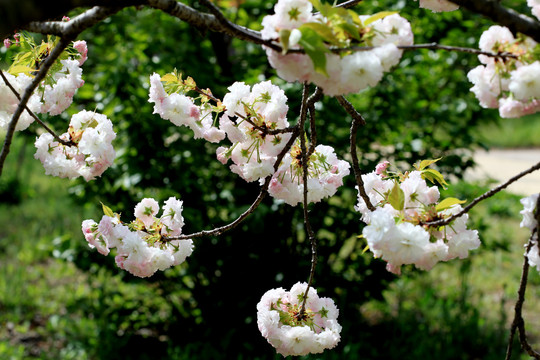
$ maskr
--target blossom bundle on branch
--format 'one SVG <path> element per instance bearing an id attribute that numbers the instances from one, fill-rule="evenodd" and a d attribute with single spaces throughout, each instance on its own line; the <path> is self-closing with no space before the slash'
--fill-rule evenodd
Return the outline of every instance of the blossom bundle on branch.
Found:
<path id="1" fill-rule="evenodd" d="M 274 165 L 279 155 L 291 137 L 290 133 L 269 134 L 270 131 L 286 129 L 289 125 L 286 116 L 288 111 L 287 98 L 283 90 L 274 85 L 269 81 L 256 84 L 251 88 L 243 82 L 236 82 L 228 88 L 229 92 L 223 97 L 223 104 L 226 109 L 219 122 L 221 130 L 225 132 L 232 145 L 219 147 L 216 152 L 218 160 L 225 165 L 230 158 L 233 163 L 230 167 L 231 171 L 237 174 L 249 182 L 262 179 L 274 173 Z"/>
<path id="2" fill-rule="evenodd" d="M 481 106 L 485 108 L 498 108 L 501 118 L 512 118 L 534 113 L 540 111 L 540 71 L 539 46 L 534 40 L 521 34 L 516 37 L 505 27 L 494 25 L 484 32 L 481 37 L 479 43 L 480 50 L 503 55 L 513 55 L 513 57 L 489 57 L 485 55 L 478 55 L 479 60 L 482 64 L 469 71 L 467 77 L 474 85 L 471 89 L 479 101 Z"/>
<path id="3" fill-rule="evenodd" d="M 336 346 L 340 339 L 341 327 L 337 321 L 339 312 L 333 300 L 329 298 L 320 298 L 316 290 L 310 287 L 303 312 L 301 310 L 307 286 L 307 283 L 296 283 L 289 292 L 281 288 L 269 290 L 263 296 L 257 306 L 257 322 L 260 332 L 274 348 L 275 346 L 277 352 L 285 357 L 291 355 L 295 356 L 313 353 L 321 353 L 326 349 L 330 349 Z"/>
<path id="4" fill-rule="evenodd" d="M 279 0 L 274 9 L 275 14 L 263 17 L 262 39 L 277 41 L 283 49 L 283 54 L 266 47 L 268 59 L 272 67 L 276 69 L 279 76 L 288 81 L 311 82 L 322 88 L 325 94 L 333 96 L 358 92 L 370 86 L 374 86 L 382 79 L 383 73 L 388 71 L 399 62 L 402 52 L 396 45 L 413 45 L 413 36 L 409 21 L 392 12 L 384 12 L 370 16 L 365 15 L 359 16 L 354 11 L 337 8 L 317 1 L 301 0 Z M 354 46 L 375 46 L 373 50 L 359 51 L 342 51 L 338 54 L 331 52 L 331 48 L 350 48 Z M 304 49 L 306 54 L 286 52 L 290 49 L 300 49 Z M 312 2 L 320 12 L 316 14 L 312 13 Z"/>
<path id="5" fill-rule="evenodd" d="M 462 215 L 446 226 L 438 227 L 429 226 L 429 222 L 447 218 L 459 212 L 463 201 L 450 197 L 439 202 L 440 193 L 436 186 L 428 187 L 425 178 L 443 185 L 447 184 L 440 173 L 433 169 L 425 169 L 434 160 L 427 160 L 419 164 L 416 170 L 404 174 L 389 172 L 384 166 L 379 165 L 376 171 L 362 176 L 366 191 L 372 204 L 376 207 L 375 211 L 370 211 L 361 195 L 356 208 L 362 215 L 362 220 L 367 224 L 362 233 L 367 240 L 369 248 L 375 256 L 387 261 L 387 270 L 400 275 L 402 265 L 413 264 L 420 269 L 429 270 L 440 261 L 447 261 L 455 258 L 466 259 L 469 251 L 478 248 L 480 244 L 477 231 L 467 229 L 468 214 Z"/>
<path id="6" fill-rule="evenodd" d="M 63 134 L 59 137 L 72 145 L 65 145 L 59 142 L 49 133 L 44 133 L 35 140 L 36 152 L 34 157 L 40 160 L 44 167 L 46 174 L 60 177 L 75 178 L 81 175 L 87 182 L 101 175 L 114 161 L 116 154 L 111 142 L 116 136 L 111 122 L 105 115 L 84 110 L 72 116 L 68 132 Z"/>
<path id="7" fill-rule="evenodd" d="M 132 222 L 127 224 L 120 221 L 120 216 L 104 205 L 105 214 L 98 225 L 94 220 L 85 220 L 82 224 L 82 231 L 91 248 L 96 248 L 102 255 L 108 255 L 111 248 L 117 248 L 117 254 L 115 260 L 118 267 L 127 271 L 138 277 L 149 277 L 159 270 L 163 271 L 169 267 L 181 264 L 193 251 L 193 240 L 168 240 L 167 237 L 181 235 L 184 222 L 182 215 L 182 201 L 172 197 L 164 203 L 162 216 L 159 218 L 155 217 L 159 210 L 159 205 L 156 200 L 149 198 L 144 199 L 136 205 L 135 210 L 136 219 Z"/>

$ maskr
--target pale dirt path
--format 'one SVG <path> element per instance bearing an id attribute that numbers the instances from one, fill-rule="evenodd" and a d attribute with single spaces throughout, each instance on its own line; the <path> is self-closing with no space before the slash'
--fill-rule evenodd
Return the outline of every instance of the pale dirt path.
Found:
<path id="1" fill-rule="evenodd" d="M 498 181 L 494 186 L 506 181 L 513 176 L 524 170 L 534 165 L 540 161 L 540 149 L 493 149 L 488 152 L 484 151 L 479 151 L 475 153 L 474 158 L 477 165 L 474 169 L 467 171 L 465 177 L 468 180 L 481 180 L 490 178 Z M 529 195 L 540 192 L 540 170 L 539 170 L 525 176 L 508 187 L 507 190 L 520 195 Z"/>

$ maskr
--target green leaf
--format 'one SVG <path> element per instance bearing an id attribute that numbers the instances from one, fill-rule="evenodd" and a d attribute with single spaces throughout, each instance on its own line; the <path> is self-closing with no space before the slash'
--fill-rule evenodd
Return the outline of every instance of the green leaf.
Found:
<path id="1" fill-rule="evenodd" d="M 313 30 L 325 40 L 330 43 L 333 44 L 337 44 L 338 40 L 332 30 L 328 25 L 316 22 L 309 22 L 302 24 L 299 28 L 299 30 L 302 31 L 302 28 L 309 28 Z"/>
<path id="2" fill-rule="evenodd" d="M 178 80 L 178 79 L 174 74 L 170 73 L 161 77 L 161 81 L 166 82 L 177 82 Z"/>
<path id="3" fill-rule="evenodd" d="M 32 72 L 36 71 L 36 69 L 27 66 L 21 65 L 14 65 L 16 66 L 11 66 L 8 71 L 11 75 L 16 75 L 22 73 L 26 74 L 32 77 L 33 77 Z"/>
<path id="4" fill-rule="evenodd" d="M 364 26 L 367 26 L 372 23 L 387 16 L 389 16 L 398 13 L 397 11 L 383 11 L 373 15 L 364 21 Z"/>
<path id="5" fill-rule="evenodd" d="M 393 208 L 399 211 L 404 210 L 404 206 L 405 196 L 403 191 L 400 187 L 398 182 L 396 181 L 388 197 L 388 201 Z"/>
<path id="6" fill-rule="evenodd" d="M 363 255 L 366 251 L 370 250 L 369 249 L 369 245 L 366 245 L 362 252 Z"/>
<path id="7" fill-rule="evenodd" d="M 441 211 L 447 209 L 456 204 L 462 204 L 466 202 L 466 200 L 461 200 L 456 198 L 450 197 L 451 198 L 446 198 L 443 200 L 438 204 L 437 203 L 436 209 L 437 211 Z"/>
<path id="8" fill-rule="evenodd" d="M 425 168 L 438 161 L 443 158 L 442 157 L 432 160 L 422 160 L 419 165 L 418 164 L 417 170 L 420 171 L 424 170 Z"/>
<path id="9" fill-rule="evenodd" d="M 113 211 L 107 206 L 102 203 L 101 204 L 103 209 L 104 215 L 111 217 L 113 217 L 115 216 Z"/>
<path id="10" fill-rule="evenodd" d="M 443 175 L 439 172 L 437 170 L 431 169 L 424 169 L 426 170 L 422 170 L 422 174 L 421 175 L 423 179 L 428 180 L 434 184 L 439 184 L 444 188 L 446 189 L 446 187 L 448 184 L 444 179 Z"/>
<path id="11" fill-rule="evenodd" d="M 326 76 L 328 76 L 326 69 L 326 55 L 329 51 L 325 45 L 321 36 L 317 32 L 312 29 L 308 27 L 301 27 L 298 29 L 302 32 L 302 36 L 299 43 L 304 49 L 312 61 L 314 66 L 314 70 Z"/>
<path id="12" fill-rule="evenodd" d="M 330 12 L 334 9 L 331 5 L 324 3 L 323 3 L 319 0 L 309 0 L 312 4 L 314 8 L 320 12 L 324 17 L 328 17 Z"/>
<path id="13" fill-rule="evenodd" d="M 358 28 L 352 24 L 348 23 L 341 23 L 337 25 L 340 28 L 345 32 L 351 36 L 353 38 L 358 41 L 360 41 L 362 40 Z"/>
<path id="14" fill-rule="evenodd" d="M 281 29 L 279 33 L 279 37 L 281 46 L 282 48 L 282 54 L 286 54 L 288 50 L 289 46 L 289 40 L 291 32 L 291 30 L 287 29 Z"/>

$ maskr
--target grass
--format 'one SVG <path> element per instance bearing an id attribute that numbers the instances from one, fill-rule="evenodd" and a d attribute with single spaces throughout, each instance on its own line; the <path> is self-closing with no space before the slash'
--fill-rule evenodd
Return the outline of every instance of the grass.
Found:
<path id="1" fill-rule="evenodd" d="M 478 131 L 483 142 L 490 147 L 507 148 L 527 148 L 540 147 L 540 137 L 537 135 L 540 134 L 540 115 L 536 114 L 514 119 L 500 119 L 496 122 L 479 126 Z"/>
<path id="2" fill-rule="evenodd" d="M 136 342 L 147 347 L 146 351 L 161 351 L 153 358 L 196 359 L 211 351 L 205 343 L 196 343 L 184 348 L 175 347 L 171 342 L 154 335 L 153 331 L 175 318 L 170 294 L 164 294 L 147 282 L 124 282 L 121 272 L 112 272 L 94 263 L 93 252 L 87 250 L 79 228 L 82 219 L 97 218 L 99 209 L 88 209 L 73 203 L 65 194 L 67 180 L 45 177 L 39 163 L 31 158 L 18 138 L 6 169 L 6 180 L 0 181 L 0 195 L 19 204 L 9 204 L 4 200 L 0 205 L 0 344 L 0 359 L 100 359 L 115 358 L 119 352 L 130 358 L 150 358 L 129 350 Z M 430 273 L 406 267 L 402 276 L 389 286 L 382 301 L 372 300 L 358 308 L 365 319 L 365 324 L 351 324 L 362 333 L 354 340 L 343 339 L 337 351 L 306 357 L 310 359 L 395 359 L 433 358 L 434 353 L 438 359 L 502 359 L 520 276 L 523 248 L 528 235 L 519 225 L 519 196 L 502 193 L 478 205 L 470 214 L 471 227 L 479 229 L 483 247 L 472 252 L 470 258 L 438 264 Z M 540 348 L 540 287 L 540 275 L 532 268 L 524 311 L 530 341 L 536 349 Z M 459 183 L 447 195 L 470 199 L 486 190 L 485 186 Z M 16 174 L 24 183 L 14 181 Z"/>

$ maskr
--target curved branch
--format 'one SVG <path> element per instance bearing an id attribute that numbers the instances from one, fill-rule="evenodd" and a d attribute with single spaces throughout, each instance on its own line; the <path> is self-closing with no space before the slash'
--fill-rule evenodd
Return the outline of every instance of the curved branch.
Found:
<path id="1" fill-rule="evenodd" d="M 527 341 L 527 339 L 524 320 L 522 316 L 522 310 L 525 299 L 525 295 L 528 277 L 529 265 L 527 254 L 538 240 L 538 236 L 540 225 L 540 197 L 539 195 L 536 205 L 535 217 L 537 222 L 537 226 L 533 231 L 526 247 L 524 258 L 524 263 L 522 269 L 522 274 L 518 291 L 518 297 L 514 309 L 515 309 L 515 313 L 510 332 L 505 360 L 509 360 L 512 352 L 512 344 L 516 330 L 519 331 L 520 344 L 522 349 L 526 351 L 528 355 L 536 359 L 540 359 L 540 353 L 536 352 Z"/>
<path id="2" fill-rule="evenodd" d="M 26 30 L 37 33 L 54 35 L 59 36 L 76 36 L 83 31 L 88 28 L 116 13 L 124 7 L 137 4 L 143 1 L 134 1 L 129 2 L 125 1 L 119 1 L 116 5 L 118 6 L 108 7 L 96 6 L 88 10 L 66 22 L 62 21 L 38 22 L 31 22 L 22 28 Z M 126 6 L 120 6 L 123 2 Z"/>
<path id="3" fill-rule="evenodd" d="M 319 101 L 323 94 L 322 89 L 318 87 L 316 87 L 314 94 L 308 99 L 307 104 L 310 116 L 310 145 L 307 157 L 309 157 L 314 153 L 317 141 L 317 131 L 315 121 L 315 108 L 314 106 L 315 102 Z"/>
<path id="4" fill-rule="evenodd" d="M 303 89 L 302 104 L 300 114 L 299 126 L 301 130 L 300 137 L 300 144 L 302 161 L 303 179 L 303 210 L 304 226 L 311 245 L 311 265 L 308 283 L 304 294 L 301 308 L 298 317 L 302 319 L 305 313 L 305 307 L 309 290 L 312 285 L 313 280 L 318 259 L 317 256 L 317 240 L 313 231 L 309 220 L 308 205 L 308 185 L 309 157 L 307 151 L 304 127 L 309 106 L 308 103 L 308 97 L 309 87 L 307 83 L 304 83 Z"/>
<path id="5" fill-rule="evenodd" d="M 507 187 L 511 184 L 518 180 L 522 177 L 528 174 L 540 169 L 540 162 L 530 168 L 523 171 L 508 180 L 504 183 L 490 190 L 478 197 L 473 200 L 470 204 L 465 207 L 459 212 L 453 215 L 448 218 L 424 223 L 420 223 L 420 225 L 424 225 L 438 227 L 447 225 L 456 219 L 468 212 L 481 201 L 486 199 L 494 195 Z"/>
<path id="6" fill-rule="evenodd" d="M 519 32 L 529 36 L 539 43 L 540 41 L 540 22 L 517 12 L 511 9 L 506 8 L 502 6 L 500 0 L 450 0 L 454 3 L 473 12 L 483 15 L 489 18 L 500 25 L 507 27 L 515 34 Z"/>
<path id="7" fill-rule="evenodd" d="M 494 52 L 483 51 L 479 49 L 454 46 L 442 45 L 434 42 L 432 43 L 424 44 L 402 45 L 397 45 L 397 48 L 403 50 L 412 50 L 425 49 L 440 50 L 462 52 L 504 59 L 507 58 L 513 58 L 517 60 L 518 56 L 512 53 L 506 52 L 492 53 Z M 370 51 L 376 49 L 378 46 L 353 46 L 346 48 L 329 48 L 330 51 L 334 53 L 338 53 L 353 51 Z M 298 53 L 303 54 L 305 53 L 304 49 L 289 49 L 287 53 Z"/>
<path id="8" fill-rule="evenodd" d="M 352 118 L 352 123 L 350 133 L 350 151 L 352 159 L 353 166 L 353 170 L 355 178 L 360 195 L 366 204 L 366 205 L 370 211 L 375 211 L 375 208 L 371 202 L 367 194 L 362 177 L 362 172 L 360 168 L 357 154 L 356 150 L 356 146 L 357 130 L 359 126 L 363 126 L 367 123 L 360 113 L 358 113 L 351 103 L 346 100 L 343 96 L 337 96 L 336 98 L 340 104 Z"/>

